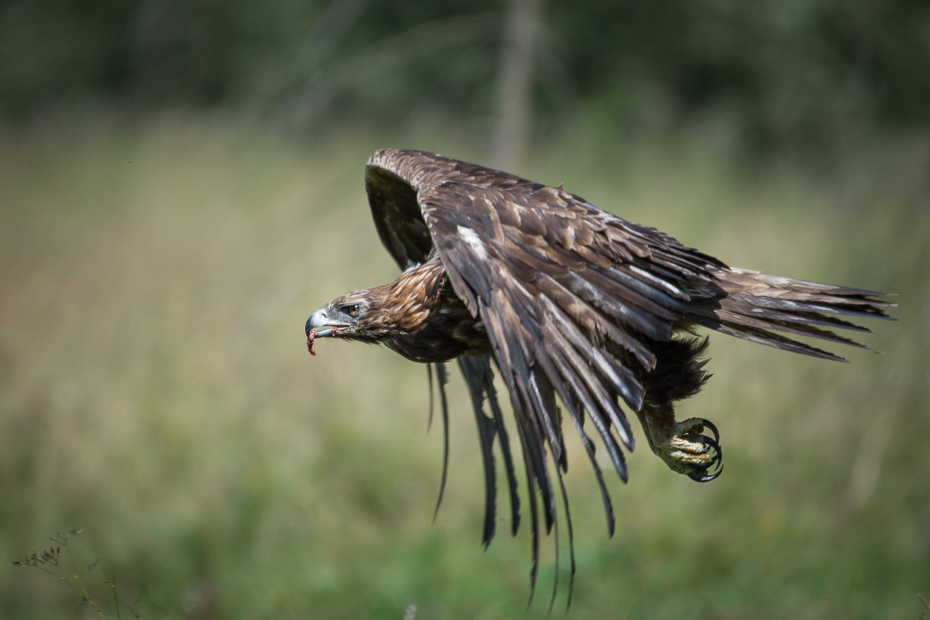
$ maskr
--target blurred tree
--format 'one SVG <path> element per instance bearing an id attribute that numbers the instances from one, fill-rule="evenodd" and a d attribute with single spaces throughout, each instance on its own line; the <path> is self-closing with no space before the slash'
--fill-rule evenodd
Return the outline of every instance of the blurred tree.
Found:
<path id="1" fill-rule="evenodd" d="M 493 163 L 502 170 L 515 170 L 525 153 L 532 106 L 531 101 L 537 38 L 542 9 L 542 0 L 511 0 L 504 31 L 499 78 L 495 133 L 493 139 Z"/>
<path id="2" fill-rule="evenodd" d="M 566 100 L 581 100 L 586 111 L 618 130 L 651 130 L 709 115 L 724 115 L 749 139 L 763 142 L 840 144 L 847 133 L 863 129 L 930 126 L 930 36 L 930 5 L 924 0 L 757 0 L 665 0 L 641 1 L 585 0 L 551 5 L 543 22 L 538 0 L 516 0 L 509 12 L 500 0 L 457 0 L 445 3 L 424 3 L 411 0 L 264 0 L 137 0 L 133 1 L 21 0 L 0 2 L 0 114 L 19 119 L 46 107 L 93 101 L 125 103 L 145 109 L 171 103 L 198 106 L 257 106 L 303 123 L 327 122 L 342 116 L 372 116 L 384 123 L 411 118 L 411 111 L 429 109 L 452 118 L 488 118 L 495 109 L 517 135 L 501 139 L 499 148 L 519 148 L 522 122 L 509 115 L 537 97 L 554 105 L 536 107 L 543 123 L 563 120 Z M 501 32 L 506 30 L 505 53 L 501 59 Z M 533 62 L 539 67 L 533 89 Z"/>

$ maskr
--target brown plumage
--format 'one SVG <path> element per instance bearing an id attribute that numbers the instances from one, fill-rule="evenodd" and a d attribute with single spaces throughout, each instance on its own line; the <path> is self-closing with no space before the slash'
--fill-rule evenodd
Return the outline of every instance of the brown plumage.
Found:
<path id="1" fill-rule="evenodd" d="M 525 467 L 533 537 L 533 582 L 538 558 L 539 498 L 547 532 L 556 524 L 556 494 L 550 472 L 554 471 L 573 537 L 561 475 L 567 468 L 557 396 L 582 440 L 601 487 L 610 533 L 614 528 L 612 508 L 595 456 L 595 443 L 583 425 L 587 416 L 622 480 L 628 479 L 622 449 L 634 450 L 634 439 L 621 402 L 638 414 L 650 447 L 674 470 L 703 482 L 717 477 L 723 462 L 715 427 L 706 420 L 675 421 L 673 402 L 696 394 L 706 380 L 701 357 L 708 343 L 690 335 L 695 325 L 780 349 L 833 360 L 843 358 L 775 332 L 867 348 L 830 330 L 870 331 L 848 321 L 855 318 L 886 318 L 884 293 L 808 282 L 735 269 L 660 232 L 604 212 L 578 196 L 491 169 L 418 151 L 380 150 L 371 157 L 366 168 L 366 187 L 378 235 L 404 273 L 393 284 L 347 293 L 307 319 L 306 334 L 382 343 L 411 360 L 438 365 L 440 393 L 444 404 L 445 362 L 456 358 L 468 384 L 479 429 L 487 487 L 484 544 L 493 538 L 496 498 L 493 447 L 496 436 L 505 464 L 514 534 L 520 520 L 516 478 L 505 425 L 494 391 L 492 361 L 503 376 L 512 404 Z M 704 426 L 713 430 L 714 438 L 702 435 Z"/>

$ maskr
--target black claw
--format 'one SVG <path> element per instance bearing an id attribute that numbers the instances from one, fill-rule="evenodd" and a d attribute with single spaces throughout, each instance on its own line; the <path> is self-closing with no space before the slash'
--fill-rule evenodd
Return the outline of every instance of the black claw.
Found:
<path id="1" fill-rule="evenodd" d="M 713 480 L 717 478 L 722 472 L 722 466 L 719 471 L 713 474 L 707 474 L 701 472 L 706 472 L 707 469 L 688 473 L 688 477 L 697 482 L 701 483 L 705 483 Z"/>
<path id="2" fill-rule="evenodd" d="M 688 477 L 697 482 L 705 483 L 715 479 L 720 476 L 723 470 L 722 455 L 722 449 L 719 443 L 719 431 L 713 423 L 706 419 L 702 419 L 703 425 L 713 433 L 714 437 L 712 438 L 705 435 L 701 436 L 702 442 L 706 445 L 710 446 L 714 453 L 710 461 L 706 466 L 689 473 Z M 708 473 L 712 468 L 716 468 L 715 473 Z"/>
<path id="3" fill-rule="evenodd" d="M 714 445 L 711 447 L 715 448 L 712 454 L 710 459 L 704 467 L 705 471 L 711 468 L 716 464 L 720 462 L 722 458 L 718 445 Z"/>
<path id="4" fill-rule="evenodd" d="M 701 420 L 704 426 L 710 429 L 714 436 L 715 441 L 719 443 L 719 432 L 716 426 L 710 421 L 702 418 Z"/>

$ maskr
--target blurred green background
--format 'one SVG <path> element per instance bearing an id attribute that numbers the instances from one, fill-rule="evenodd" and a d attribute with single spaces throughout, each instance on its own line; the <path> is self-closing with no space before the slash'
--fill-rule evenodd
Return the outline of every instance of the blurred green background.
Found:
<path id="1" fill-rule="evenodd" d="M 874 322 L 865 342 L 885 355 L 843 350 L 849 365 L 827 363 L 715 336 L 711 345 L 713 381 L 678 413 L 715 420 L 727 450 L 726 475 L 705 486 L 673 474 L 643 448 L 630 456 L 630 484 L 608 477 L 618 517 L 617 535 L 608 540 L 597 490 L 577 439 L 568 439 L 578 569 L 571 615 L 578 618 L 918 618 L 930 586 L 930 8 L 917 0 L 565 2 L 464 0 L 441 4 L 399 0 L 0 1 L 0 560 L 0 618 L 93 618 L 61 581 L 9 562 L 46 547 L 55 531 L 85 528 L 73 544 L 80 573 L 109 618 L 116 617 L 99 570 L 116 566 L 121 599 L 139 601 L 143 618 L 545 618 L 553 570 L 554 539 L 546 539 L 536 601 L 527 609 L 530 557 L 527 527 L 511 540 L 505 519 L 490 550 L 482 550 L 483 482 L 476 432 L 464 388 L 453 376 L 450 480 L 437 521 L 431 524 L 442 459 L 441 433 L 426 431 L 428 396 L 424 369 L 382 349 L 322 341 L 315 359 L 307 355 L 302 328 L 308 314 L 344 291 L 391 281 L 397 273 L 371 225 L 363 185 L 363 163 L 377 147 L 419 148 L 492 165 L 566 189 L 628 219 L 657 227 L 733 265 L 783 275 L 900 293 L 896 324 Z M 557 610 L 565 603 L 567 576 L 564 540 Z"/>

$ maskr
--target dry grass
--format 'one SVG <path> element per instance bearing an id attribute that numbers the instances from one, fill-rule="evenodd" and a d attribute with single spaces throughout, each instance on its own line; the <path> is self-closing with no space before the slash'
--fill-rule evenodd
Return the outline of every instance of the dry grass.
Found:
<path id="1" fill-rule="evenodd" d="M 69 121 L 0 130 L 0 558 L 20 558 L 56 531 L 82 526 L 88 555 L 114 562 L 144 617 L 400 617 L 414 603 L 421 618 L 523 618 L 529 565 L 527 531 L 511 542 L 503 533 L 485 554 L 479 545 L 483 495 L 474 425 L 460 385 L 454 382 L 450 484 L 436 525 L 430 524 L 441 459 L 440 435 L 426 436 L 426 372 L 382 349 L 325 342 L 308 357 L 301 328 L 308 314 L 347 289 L 388 281 L 396 275 L 368 219 L 361 166 L 373 149 L 398 142 L 381 136 L 299 141 L 226 120 L 165 117 L 126 127 Z M 888 147 L 876 143 L 823 176 L 778 163 L 750 172 L 694 135 L 675 144 L 584 150 L 577 144 L 547 146 L 523 173 L 579 193 L 606 209 L 658 227 L 735 265 L 791 276 L 901 292 L 898 323 L 881 323 L 868 342 L 886 356 L 847 351 L 852 365 L 827 364 L 716 337 L 711 345 L 713 381 L 683 412 L 715 420 L 727 448 L 727 474 L 711 485 L 696 485 L 669 472 L 643 449 L 631 456 L 631 484 L 612 483 L 619 521 L 616 538 L 607 541 L 596 490 L 583 458 L 576 456 L 568 479 L 576 523 L 579 569 L 573 615 L 629 618 L 861 617 L 917 615 L 915 596 L 930 584 L 930 452 L 930 375 L 930 206 L 926 143 Z M 75 602 L 54 584 L 8 566 L 0 569 L 0 616 L 67 617 Z M 407 140 L 403 144 L 475 159 L 465 140 Z M 551 563 L 543 569 L 541 593 L 552 574 Z M 546 613 L 541 599 L 529 615 Z"/>

